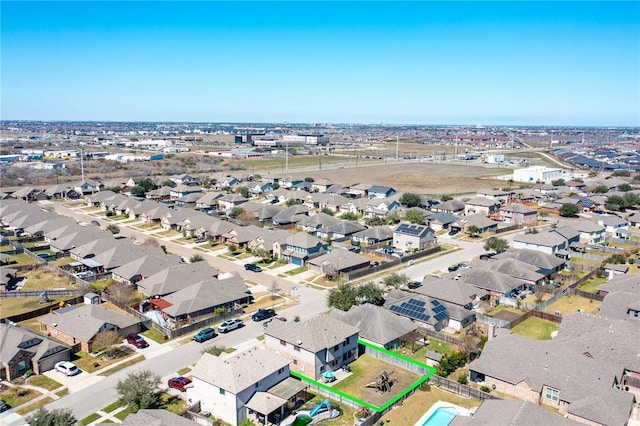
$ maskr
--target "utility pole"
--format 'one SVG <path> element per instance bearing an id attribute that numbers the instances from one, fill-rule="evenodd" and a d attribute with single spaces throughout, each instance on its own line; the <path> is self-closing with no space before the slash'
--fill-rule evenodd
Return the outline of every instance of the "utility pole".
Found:
<path id="1" fill-rule="evenodd" d="M 83 156 L 83 151 L 81 148 L 81 172 L 82 182 L 84 183 L 85 180 L 84 175 L 84 167 L 83 160 L 84 154 Z"/>
<path id="2" fill-rule="evenodd" d="M 396 162 L 399 162 L 399 135 L 397 132 L 396 139 Z"/>

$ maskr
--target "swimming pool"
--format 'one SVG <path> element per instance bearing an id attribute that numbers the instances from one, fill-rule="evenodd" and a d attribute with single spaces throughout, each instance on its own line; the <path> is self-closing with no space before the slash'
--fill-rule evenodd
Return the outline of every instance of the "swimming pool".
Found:
<path id="1" fill-rule="evenodd" d="M 455 409 L 448 407 L 439 407 L 430 415 L 422 425 L 423 426 L 448 426 L 451 422 L 458 414 Z"/>

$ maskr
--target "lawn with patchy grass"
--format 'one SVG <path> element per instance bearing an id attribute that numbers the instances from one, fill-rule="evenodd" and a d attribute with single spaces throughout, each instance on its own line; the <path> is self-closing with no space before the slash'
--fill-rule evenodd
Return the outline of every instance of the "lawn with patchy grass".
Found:
<path id="1" fill-rule="evenodd" d="M 531 317 L 514 327 L 511 331 L 514 333 L 518 334 L 537 340 L 551 340 L 551 332 L 558 330 L 560 324 L 534 317 Z"/>
<path id="2" fill-rule="evenodd" d="M 59 302 L 65 299 L 64 297 L 53 298 L 48 304 L 40 304 L 41 298 L 37 297 L 35 298 L 0 298 L 0 317 L 5 318 L 31 311 L 44 307 L 57 307 Z"/>
<path id="3" fill-rule="evenodd" d="M 596 315 L 599 311 L 600 301 L 589 299 L 579 296 L 565 295 L 545 309 L 546 312 L 551 313 L 560 312 L 560 315 L 564 315 L 570 312 L 576 312 L 578 311 Z"/>
<path id="4" fill-rule="evenodd" d="M 308 267 L 304 266 L 302 266 L 286 272 L 284 273 L 289 276 L 293 276 L 304 272 L 308 271 Z"/>
<path id="5" fill-rule="evenodd" d="M 82 419 L 78 422 L 78 426 L 86 426 L 92 423 L 97 420 L 101 417 L 98 413 L 93 413 L 88 416 Z"/>
<path id="6" fill-rule="evenodd" d="M 89 373 L 91 373 L 109 366 L 122 360 L 133 352 L 129 353 L 123 351 L 123 356 L 117 357 L 113 359 L 104 359 L 101 357 L 92 355 L 82 351 L 75 353 L 72 360 L 76 365 L 80 369 Z M 126 348 L 130 351 L 132 349 Z"/>
<path id="7" fill-rule="evenodd" d="M 165 336 L 158 330 L 154 328 L 152 328 L 140 333 L 140 334 L 149 339 L 158 343 L 166 343 L 167 340 L 164 339 Z"/>
<path id="8" fill-rule="evenodd" d="M 457 350 L 455 346 L 441 340 L 429 337 L 427 346 L 415 344 L 416 351 L 412 353 L 412 347 L 410 343 L 405 346 L 392 351 L 398 353 L 418 361 L 424 364 L 426 357 L 426 351 L 429 350 L 443 354 L 450 355 Z"/>
<path id="9" fill-rule="evenodd" d="M 129 359 L 129 360 L 115 366 L 106 371 L 99 373 L 99 375 L 104 376 L 108 376 L 115 373 L 116 372 L 135 364 L 144 360 L 145 359 L 144 355 L 139 355 L 139 356 Z"/>
<path id="10" fill-rule="evenodd" d="M 64 388 L 59 391 L 55 392 L 55 394 L 59 397 L 63 397 L 69 394 L 69 390 L 68 388 Z"/>
<path id="11" fill-rule="evenodd" d="M 266 296 L 268 297 L 263 297 L 257 300 L 253 303 L 249 305 L 244 309 L 245 313 L 251 313 L 256 311 L 262 308 L 272 308 L 276 305 L 283 302 L 284 298 L 280 296 Z"/>
<path id="12" fill-rule="evenodd" d="M 46 376 L 40 375 L 35 375 L 37 376 L 32 376 L 28 378 L 26 383 L 29 385 L 34 386 L 40 387 L 49 390 L 53 390 L 58 388 L 62 386 L 62 384 Z"/>
<path id="13" fill-rule="evenodd" d="M 41 393 L 34 390 L 17 387 L 12 387 L 7 390 L 0 393 L 0 399 L 4 400 L 10 407 L 17 407 L 41 395 Z"/>
<path id="14" fill-rule="evenodd" d="M 28 272 L 24 276 L 28 279 L 21 289 L 24 291 L 36 291 L 49 290 L 59 288 L 66 288 L 64 289 L 74 288 L 74 286 L 69 283 L 69 278 L 60 274 L 48 271 L 41 268 L 39 268 Z"/>
<path id="15" fill-rule="evenodd" d="M 607 279 L 603 277 L 598 277 L 587 281 L 580 285 L 579 289 L 583 291 L 593 293 L 597 293 L 598 291 L 597 287 L 600 285 L 607 283 Z"/>
<path id="16" fill-rule="evenodd" d="M 51 403 L 49 402 L 53 402 L 53 398 L 49 397 L 46 397 L 33 403 L 25 406 L 17 410 L 18 414 L 25 415 L 32 412 L 45 405 Z"/>
<path id="17" fill-rule="evenodd" d="M 419 379 L 421 376 L 380 360 L 372 356 L 366 354 L 361 356 L 350 365 L 352 373 L 348 376 L 334 385 L 333 388 L 341 391 L 347 394 L 377 406 L 382 406 Z M 382 393 L 378 392 L 375 386 L 376 379 L 382 372 L 386 372 L 390 374 L 390 380 L 392 384 L 390 392 Z"/>
<path id="18" fill-rule="evenodd" d="M 11 255 L 10 260 L 9 259 L 11 267 L 15 266 L 30 265 L 34 265 L 37 263 L 36 260 L 27 255 L 23 253 L 19 253 L 21 254 L 17 254 Z"/>
<path id="19" fill-rule="evenodd" d="M 430 391 L 423 391 L 418 389 L 410 396 L 404 400 L 402 406 L 394 409 L 385 415 L 383 419 L 390 419 L 389 425 L 414 425 L 426 411 L 434 404 L 439 401 L 444 401 L 470 409 L 480 406 L 480 402 L 474 399 L 461 397 L 449 392 L 444 391 L 432 385 Z"/>

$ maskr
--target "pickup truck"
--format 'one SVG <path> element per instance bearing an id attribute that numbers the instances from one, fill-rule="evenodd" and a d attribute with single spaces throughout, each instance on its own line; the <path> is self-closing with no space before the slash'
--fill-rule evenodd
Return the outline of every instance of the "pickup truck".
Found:
<path id="1" fill-rule="evenodd" d="M 276 314 L 275 310 L 273 309 L 260 309 L 255 313 L 253 314 L 252 319 L 254 321 L 261 321 L 275 316 Z"/>

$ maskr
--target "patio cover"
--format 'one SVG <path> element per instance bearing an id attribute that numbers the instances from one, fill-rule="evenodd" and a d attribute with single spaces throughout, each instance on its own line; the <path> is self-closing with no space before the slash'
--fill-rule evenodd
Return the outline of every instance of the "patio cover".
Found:
<path id="1" fill-rule="evenodd" d="M 288 377 L 268 390 L 268 392 L 283 399 L 288 400 L 309 386 L 305 382 L 296 379 L 292 377 Z"/>
<path id="2" fill-rule="evenodd" d="M 80 259 L 79 261 L 70 263 L 69 265 L 73 267 L 84 265 L 90 268 L 97 268 L 103 266 L 102 264 L 91 259 Z"/>
<path id="3" fill-rule="evenodd" d="M 268 415 L 282 406 L 288 401 L 275 395 L 265 392 L 256 392 L 252 397 L 245 405 L 248 408 L 259 413 L 264 415 Z"/>

